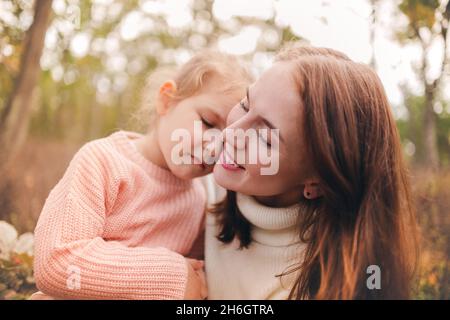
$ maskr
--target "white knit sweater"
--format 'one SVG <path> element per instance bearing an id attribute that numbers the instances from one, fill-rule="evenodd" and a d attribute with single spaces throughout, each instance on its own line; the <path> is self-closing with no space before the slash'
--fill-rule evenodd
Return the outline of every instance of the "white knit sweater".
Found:
<path id="1" fill-rule="evenodd" d="M 237 204 L 241 212 L 252 225 L 251 235 L 253 240 L 248 249 L 239 249 L 239 243 L 236 238 L 231 244 L 224 244 L 216 238 L 219 232 L 219 227 L 216 222 L 216 217 L 209 213 L 206 219 L 205 252 L 205 260 L 209 299 L 287 299 L 298 273 L 294 272 L 280 278 L 276 276 L 288 270 L 290 266 L 297 265 L 303 255 L 304 245 L 298 241 L 298 232 L 296 227 L 299 210 L 297 205 L 285 208 L 275 208 L 265 206 L 259 203 L 252 197 L 237 193 Z M 218 197 L 218 189 L 209 182 L 208 191 L 210 202 L 217 201 Z"/>

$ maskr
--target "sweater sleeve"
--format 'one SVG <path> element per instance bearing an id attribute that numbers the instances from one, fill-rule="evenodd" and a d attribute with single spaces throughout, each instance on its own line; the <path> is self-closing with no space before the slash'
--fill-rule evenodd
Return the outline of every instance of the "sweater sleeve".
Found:
<path id="1" fill-rule="evenodd" d="M 183 299 L 187 278 L 187 267 L 184 256 L 162 247 L 128 247 L 116 241 L 106 241 L 102 238 L 108 209 L 112 206 L 120 188 L 120 180 L 113 171 L 111 159 L 103 155 L 101 148 L 93 142 L 86 145 L 75 155 L 63 177 L 51 192 L 41 213 L 35 232 L 35 256 L 34 269 L 37 288 L 47 294 L 55 297 L 74 299 Z"/>
<path id="2" fill-rule="evenodd" d="M 199 260 L 204 260 L 205 254 L 204 256 L 205 246 L 205 215 L 204 217 L 201 224 L 201 228 L 196 239 L 193 244 L 191 248 L 189 254 L 188 252 L 187 257 Z"/>

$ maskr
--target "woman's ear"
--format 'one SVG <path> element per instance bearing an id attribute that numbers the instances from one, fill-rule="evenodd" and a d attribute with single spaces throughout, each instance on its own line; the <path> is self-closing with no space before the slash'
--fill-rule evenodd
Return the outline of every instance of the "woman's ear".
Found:
<path id="1" fill-rule="evenodd" d="M 321 197 L 323 194 L 322 190 L 321 190 L 319 182 L 314 180 L 310 180 L 305 183 L 304 191 L 303 193 L 305 198 L 312 200 Z"/>
<path id="2" fill-rule="evenodd" d="M 176 87 L 176 83 L 172 80 L 167 80 L 160 86 L 157 99 L 156 108 L 158 115 L 164 115 L 169 109 L 171 100 L 177 89 Z"/>

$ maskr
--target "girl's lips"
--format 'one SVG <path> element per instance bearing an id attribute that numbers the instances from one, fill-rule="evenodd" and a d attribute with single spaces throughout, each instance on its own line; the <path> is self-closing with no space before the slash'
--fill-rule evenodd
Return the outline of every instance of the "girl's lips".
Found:
<path id="1" fill-rule="evenodd" d="M 236 164 L 231 158 L 225 150 L 224 149 L 221 153 L 220 157 L 220 161 L 223 168 L 227 170 L 232 171 L 242 170 L 243 168 Z"/>
<path id="2" fill-rule="evenodd" d="M 203 169 L 207 168 L 206 167 L 206 165 L 197 158 L 195 156 L 191 155 L 192 163 L 192 164 L 197 165 Z"/>

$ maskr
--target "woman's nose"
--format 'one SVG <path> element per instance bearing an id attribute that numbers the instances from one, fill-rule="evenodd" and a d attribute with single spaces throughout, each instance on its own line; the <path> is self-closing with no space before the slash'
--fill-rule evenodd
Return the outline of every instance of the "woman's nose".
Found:
<path id="1" fill-rule="evenodd" d="M 240 125 L 243 123 L 234 123 L 234 124 L 225 128 L 223 132 L 222 133 L 224 144 L 227 144 L 233 147 L 233 149 L 240 150 L 245 150 L 246 146 L 246 139 L 247 131 L 249 128 L 248 126 Z"/>
<path id="2" fill-rule="evenodd" d="M 229 116 L 227 120 L 228 126 L 222 131 L 222 135 L 224 143 L 227 143 L 237 150 L 241 149 L 245 149 L 245 137 L 247 130 L 251 128 L 251 123 L 252 121 L 251 116 L 248 112 L 243 115 L 240 113 L 235 113 L 232 111 Z"/>
<path id="3" fill-rule="evenodd" d="M 246 131 L 247 129 L 251 127 L 251 121 L 252 123 L 251 115 L 248 113 L 245 114 L 240 116 L 234 116 L 230 115 L 227 120 L 227 125 L 223 132 L 224 133 L 228 130 L 238 130 L 238 129 Z"/>

